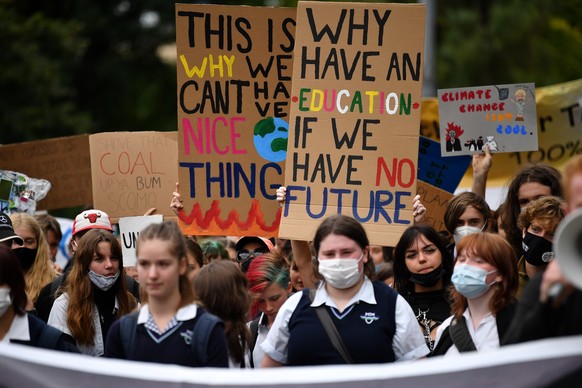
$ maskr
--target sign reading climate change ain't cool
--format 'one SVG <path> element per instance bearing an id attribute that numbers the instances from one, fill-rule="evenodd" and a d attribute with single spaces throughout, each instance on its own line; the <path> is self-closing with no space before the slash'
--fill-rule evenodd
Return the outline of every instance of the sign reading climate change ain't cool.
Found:
<path id="1" fill-rule="evenodd" d="M 179 179 L 184 208 L 179 215 L 181 230 L 187 234 L 276 236 L 279 227 L 280 211 L 276 202 L 275 190 L 283 183 L 284 161 L 286 157 L 295 24 L 295 9 L 279 8 L 177 4 L 176 8 L 179 142 L 178 143 Z"/>
<path id="2" fill-rule="evenodd" d="M 403 231 L 413 220 L 412 202 L 415 194 L 420 116 L 425 15 L 425 6 L 420 4 L 380 4 L 299 2 L 297 10 L 297 28 L 294 56 L 291 119 L 285 179 L 287 194 L 279 236 L 311 241 L 318 225 L 328 216 L 338 213 L 353 217 L 363 223 L 372 244 L 395 245 Z"/>
<path id="3" fill-rule="evenodd" d="M 478 152 L 483 152 L 486 145 L 491 152 L 516 152 L 538 150 L 538 138 L 535 87 L 533 83 L 521 84 L 495 85 L 489 86 L 438 90 L 438 102 L 440 121 L 441 155 L 448 156 L 469 155 Z"/>

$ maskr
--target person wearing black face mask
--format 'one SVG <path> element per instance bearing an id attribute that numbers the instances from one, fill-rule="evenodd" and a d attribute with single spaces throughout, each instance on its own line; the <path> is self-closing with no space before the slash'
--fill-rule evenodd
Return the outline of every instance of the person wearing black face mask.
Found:
<path id="1" fill-rule="evenodd" d="M 50 258 L 50 251 L 43 232 L 40 226 L 33 216 L 25 213 L 11 213 L 10 217 L 15 233 L 22 238 L 24 245 L 21 247 L 14 242 L 12 248 L 18 259 L 24 271 L 26 283 L 26 289 L 29 300 L 29 304 L 26 310 L 33 311 L 33 305 L 36 301 L 42 287 L 51 282 L 57 275 Z"/>
<path id="2" fill-rule="evenodd" d="M 440 236 L 432 227 L 424 225 L 415 225 L 406 229 L 395 248 L 394 255 L 394 287 L 408 302 L 416 315 L 420 329 L 424 336 L 428 347 L 432 352 L 437 328 L 444 320 L 450 316 L 450 308 L 445 289 L 449 286 L 452 272 L 452 259 L 445 243 Z"/>
<path id="3" fill-rule="evenodd" d="M 555 231 L 559 223 L 564 217 L 563 202 L 559 197 L 549 196 L 537 199 L 524 209 L 520 215 L 518 220 L 518 224 L 522 229 L 522 241 L 523 255 L 518 262 L 519 276 L 519 286 L 517 297 L 519 298 L 525 286 L 536 274 L 544 271 L 548 264 L 553 260 L 554 256 L 552 245 L 553 237 Z"/>

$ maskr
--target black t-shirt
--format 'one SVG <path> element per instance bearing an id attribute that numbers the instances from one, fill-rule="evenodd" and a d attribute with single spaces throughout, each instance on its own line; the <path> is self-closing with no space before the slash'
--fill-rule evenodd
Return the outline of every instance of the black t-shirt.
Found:
<path id="1" fill-rule="evenodd" d="M 441 323 L 451 315 L 450 306 L 446 297 L 446 292 L 443 288 L 442 290 L 418 293 L 409 291 L 402 294 L 412 308 L 416 317 L 423 312 L 425 312 L 427 318 L 439 324 Z"/>

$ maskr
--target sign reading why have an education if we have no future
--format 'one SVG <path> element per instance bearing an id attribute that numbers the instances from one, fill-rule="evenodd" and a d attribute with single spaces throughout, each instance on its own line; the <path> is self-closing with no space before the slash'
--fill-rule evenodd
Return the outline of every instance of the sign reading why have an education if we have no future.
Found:
<path id="1" fill-rule="evenodd" d="M 483 152 L 486 145 L 491 152 L 516 152 L 538 150 L 538 139 L 535 86 L 532 82 L 524 84 L 512 84 L 438 90 L 438 103 L 440 120 L 441 142 L 441 155 L 446 156 L 471 155 L 477 152 Z"/>
<path id="2" fill-rule="evenodd" d="M 285 177 L 287 192 L 279 233 L 281 237 L 308 240 L 312 239 L 319 224 L 328 216 L 338 213 L 353 217 L 364 225 L 371 243 L 381 245 L 395 245 L 404 229 L 412 224 L 412 202 L 415 194 L 420 116 L 425 17 L 425 6 L 420 4 L 382 4 L 299 2 L 297 9 L 296 43 L 294 53 L 291 119 Z"/>
<path id="3" fill-rule="evenodd" d="M 277 236 L 280 214 L 275 194 L 277 187 L 282 186 L 289 128 L 289 109 L 295 26 L 295 8 L 286 8 L 176 4 L 178 103 L 178 153 L 180 190 L 184 207 L 179 216 L 180 227 L 185 234 Z"/>

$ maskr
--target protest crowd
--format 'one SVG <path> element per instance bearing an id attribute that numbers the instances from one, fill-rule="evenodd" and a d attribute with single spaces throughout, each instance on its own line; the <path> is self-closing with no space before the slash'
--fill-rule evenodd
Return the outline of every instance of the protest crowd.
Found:
<path id="1" fill-rule="evenodd" d="M 174 221 L 151 224 L 140 233 L 137 241 L 135 279 L 123 265 L 122 249 L 106 211 L 86 209 L 74 221 L 70 246 L 73 256 L 63 270 L 53 264 L 46 233 L 61 236 L 49 214 L 38 219 L 25 213 L 0 214 L 0 333 L 2 341 L 94 356 L 197 367 L 263 368 L 272 366 L 383 363 L 434 357 L 457 357 L 466 352 L 492 352 L 503 346 L 537 339 L 582 334 L 579 322 L 582 291 L 563 277 L 552 244 L 555 232 L 566 215 L 582 205 L 582 156 L 574 157 L 566 166 L 563 174 L 548 165 L 530 165 L 515 173 L 499 217 L 495 217 L 482 195 L 493 156 L 488 152 L 473 156 L 473 168 L 487 170 L 475 175 L 474 190 L 460 193 L 449 200 L 444 218 L 450 234 L 440 233 L 425 223 L 427 210 L 417 196 L 414 202 L 414 224 L 406 229 L 395 247 L 373 247 L 361 223 L 340 213 L 323 219 L 311 242 L 252 236 L 185 236 Z M 170 207 L 177 215 L 183 209 L 181 193 L 173 192 Z M 377 276 L 386 264 L 393 268 L 393 277 L 384 282 Z M 281 207 L 287 198 L 285 186 L 275 192 Z M 228 240 L 236 240 L 232 257 L 228 252 Z"/>
<path id="2" fill-rule="evenodd" d="M 179 88 L 179 135 L 149 139 L 142 131 L 137 152 L 128 140 L 101 133 L 85 138 L 92 170 L 101 170 L 100 184 L 93 180 L 93 202 L 76 215 L 72 224 L 66 265 L 56 263 L 57 247 L 66 238 L 55 217 L 48 212 L 0 211 L 0 344 L 72 353 L 82 361 L 94 357 L 198 368 L 256 369 L 260 368 L 409 362 L 418 365 L 426 358 L 449 358 L 454 361 L 471 354 L 499 352 L 503 347 L 550 338 L 582 335 L 582 284 L 563 268 L 563 262 L 582 259 L 560 256 L 556 248 L 557 232 L 582 205 L 582 154 L 573 152 L 560 170 L 546 162 L 521 164 L 506 185 L 504 200 L 494 206 L 486 201 L 489 175 L 498 153 L 538 150 L 533 83 L 524 85 L 512 97 L 490 87 L 486 99 L 497 97 L 517 110 L 518 125 L 486 137 L 469 133 L 475 101 L 455 113 L 465 124 L 440 123 L 442 159 L 463 154 L 472 171 L 470 190 L 448 190 L 442 215 L 423 200 L 422 170 L 417 129 L 421 103 L 421 55 L 424 32 L 407 21 L 418 19 L 418 7 L 410 7 L 410 18 L 381 7 L 373 12 L 359 7 L 366 25 L 357 24 L 358 13 L 342 11 L 333 46 L 324 41 L 332 28 L 319 26 L 310 9 L 297 22 L 296 69 L 291 90 L 290 61 L 295 23 L 283 10 L 269 21 L 268 34 L 254 39 L 255 47 L 267 41 L 270 60 L 268 67 L 252 63 L 260 54 L 246 55 L 252 46 L 244 15 L 258 27 L 263 20 L 243 13 L 228 30 L 227 44 L 238 53 L 227 56 L 208 50 L 209 75 L 205 75 L 206 52 L 192 41 L 200 35 L 200 14 L 177 5 L 178 50 Z M 128 261 L 119 221 L 125 217 L 159 216 L 133 235 L 135 257 Z M 121 214 L 124 203 L 149 201 L 152 187 L 162 193 L 165 210 L 153 208 L 139 214 Z M 350 59 L 351 51 L 335 51 L 344 18 L 350 19 L 347 48 L 359 37 L 365 50 Z M 497 106 L 479 105 L 478 112 L 487 123 L 504 119 Z M 380 59 L 387 51 L 383 39 L 403 39 L 401 53 Z M 304 42 L 307 31 L 322 29 L 315 48 Z M 95 193 L 116 201 L 115 211 L 99 206 Z M 464 99 L 449 92 L 440 100 L 441 118 L 448 103 Z M 208 15 L 205 25 L 208 43 L 226 29 L 211 29 Z M 171 169 L 181 173 L 162 189 L 162 177 Z M 381 92 L 369 91 L 381 72 L 386 81 Z M 292 101 L 296 117 L 283 121 L 287 100 Z M 276 56 L 278 82 L 266 78 Z M 228 81 L 212 79 L 214 72 L 234 77 Z M 243 137 L 242 126 L 252 121 L 256 126 Z M 235 207 L 223 220 L 218 216 L 227 206 Z M 165 151 L 174 144 L 179 145 L 178 156 Z M 371 106 L 375 100 L 361 95 L 377 96 L 380 107 Z M 378 72 L 372 63 L 390 64 Z M 238 93 L 228 101 L 228 87 Z M 274 117 L 265 117 L 273 102 Z M 170 167 L 161 166 L 156 158 L 164 159 Z M 329 138 L 317 137 L 325 128 Z M 582 221 L 568 227 L 582 229 Z M 199 94 L 209 101 L 195 102 Z M 267 232 L 268 217 L 275 219 Z"/>

